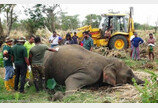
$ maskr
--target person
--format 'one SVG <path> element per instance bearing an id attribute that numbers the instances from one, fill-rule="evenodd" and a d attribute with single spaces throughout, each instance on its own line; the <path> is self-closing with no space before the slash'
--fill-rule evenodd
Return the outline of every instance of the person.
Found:
<path id="1" fill-rule="evenodd" d="M 14 78 L 14 72 L 12 60 L 12 48 L 11 50 L 12 40 L 8 37 L 7 36 L 5 43 L 5 45 L 4 45 L 2 50 L 3 54 L 3 58 L 5 70 L 5 79 L 4 84 L 7 91 L 12 91 L 11 87 L 12 88 L 14 88 L 14 80 L 15 76 Z"/>
<path id="2" fill-rule="evenodd" d="M 34 36 L 29 36 L 29 40 L 24 43 L 24 47 L 26 48 L 27 52 L 27 58 L 29 58 L 29 52 L 32 47 L 35 46 L 34 40 Z M 28 68 L 26 75 L 27 80 L 31 79 L 32 74 L 30 72 L 29 74 L 29 70 Z"/>
<path id="3" fill-rule="evenodd" d="M 88 32 L 90 37 L 92 37 L 91 33 L 90 32 L 89 30 Z"/>
<path id="4" fill-rule="evenodd" d="M 130 57 L 132 58 L 133 46 L 131 43 L 133 42 L 131 42 L 134 37 L 135 39 L 135 35 L 133 35 L 130 37 L 130 48 L 131 46 Z M 133 33 L 135 34 L 135 32 Z"/>
<path id="5" fill-rule="evenodd" d="M 51 42 L 51 48 L 53 48 L 55 46 L 59 45 L 59 44 L 62 40 L 62 39 L 59 35 L 58 37 L 56 31 L 53 31 L 53 35 L 51 37 L 50 35 L 49 42 L 50 44 Z"/>
<path id="6" fill-rule="evenodd" d="M 132 58 L 134 60 L 140 60 L 140 59 L 139 52 L 140 54 L 139 49 L 139 45 L 143 43 L 144 41 L 143 42 L 142 38 L 138 37 L 136 32 L 134 33 L 135 37 L 136 38 L 133 38 L 131 42 L 132 42 L 133 47 Z"/>
<path id="7" fill-rule="evenodd" d="M 68 33 L 67 32 L 66 37 L 64 44 L 74 44 L 74 40 L 72 39 L 70 34 Z"/>
<path id="8" fill-rule="evenodd" d="M 72 38 L 74 42 L 74 44 L 78 44 L 78 37 L 76 32 L 74 32 L 74 36 Z"/>
<path id="9" fill-rule="evenodd" d="M 149 57 L 150 62 L 152 60 L 154 60 L 154 52 L 155 40 L 152 33 L 150 33 L 149 36 L 148 43 L 147 41 L 148 45 Z"/>
<path id="10" fill-rule="evenodd" d="M 16 75 L 15 80 L 14 90 L 17 91 L 18 91 L 19 77 L 20 79 L 20 90 L 19 88 L 20 93 L 25 93 L 24 90 L 25 81 L 27 69 L 27 64 L 29 67 L 29 62 L 27 56 L 27 51 L 25 47 L 23 46 L 25 42 L 25 37 L 21 37 L 17 40 L 18 42 L 18 43 L 12 47 L 13 55 L 13 59 L 15 66 L 16 69 L 15 74 Z"/>
<path id="11" fill-rule="evenodd" d="M 54 52 L 57 52 L 57 50 L 48 48 L 49 47 L 43 44 L 41 44 L 41 40 L 39 36 L 38 36 L 36 37 L 35 38 L 35 46 L 31 48 L 30 52 L 29 53 L 29 59 L 31 66 L 33 76 L 33 80 L 35 85 L 36 91 L 42 90 L 45 86 L 45 80 L 44 67 L 43 65 L 44 57 L 46 50 Z"/>
<path id="12" fill-rule="evenodd" d="M 85 49 L 92 51 L 93 49 L 93 40 L 92 39 L 89 35 L 88 31 L 86 31 L 82 34 L 84 35 L 83 46 Z"/>
<path id="13" fill-rule="evenodd" d="M 24 43 L 24 47 L 26 48 L 27 52 L 27 57 L 29 57 L 29 52 L 31 48 L 35 46 L 34 40 L 34 36 L 29 36 L 29 40 Z"/>
<path id="14" fill-rule="evenodd" d="M 111 31 L 112 27 L 110 27 L 105 31 L 105 35 L 104 35 L 107 40 L 111 37 Z"/>

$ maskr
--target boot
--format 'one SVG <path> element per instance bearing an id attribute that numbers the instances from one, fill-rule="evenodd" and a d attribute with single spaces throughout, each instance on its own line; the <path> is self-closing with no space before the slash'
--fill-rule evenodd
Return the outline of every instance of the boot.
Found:
<path id="1" fill-rule="evenodd" d="M 7 91 L 11 91 L 10 87 L 9 86 L 9 81 L 4 81 L 5 87 Z"/>
<path id="2" fill-rule="evenodd" d="M 9 84 L 13 90 L 14 88 L 15 76 L 15 74 L 12 79 L 9 79 Z"/>
<path id="3" fill-rule="evenodd" d="M 26 78 L 26 79 L 30 79 L 30 75 L 28 70 L 27 69 Z"/>

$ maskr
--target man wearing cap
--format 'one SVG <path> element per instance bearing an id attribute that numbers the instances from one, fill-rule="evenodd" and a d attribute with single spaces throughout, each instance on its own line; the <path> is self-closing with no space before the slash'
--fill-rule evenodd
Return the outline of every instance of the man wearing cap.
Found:
<path id="1" fill-rule="evenodd" d="M 29 62 L 27 58 L 27 51 L 25 47 L 22 45 L 25 43 L 25 39 L 24 37 L 20 37 L 17 44 L 12 47 L 13 54 L 13 58 L 16 70 L 15 75 L 16 75 L 15 80 L 14 90 L 17 91 L 18 89 L 19 79 L 20 77 L 20 90 L 19 88 L 20 93 L 24 93 L 24 88 L 26 75 L 27 69 L 27 65 L 29 65 Z"/>
<path id="2" fill-rule="evenodd" d="M 4 80 L 5 87 L 7 91 L 11 91 L 10 85 L 13 89 L 14 87 L 14 77 L 13 79 L 14 72 L 12 60 L 12 48 L 11 50 L 12 40 L 8 37 L 7 36 L 5 43 L 4 47 L 3 45 L 3 51 L 2 49 L 3 55 L 4 64 L 5 70 L 5 82 Z"/>
<path id="3" fill-rule="evenodd" d="M 36 37 L 35 40 L 35 46 L 32 48 L 31 49 L 29 53 L 29 59 L 32 69 L 33 78 L 36 90 L 36 91 L 43 90 L 41 89 L 45 88 L 45 82 L 46 84 L 45 78 L 44 67 L 43 65 L 44 57 L 46 50 L 54 52 L 57 52 L 58 50 L 47 48 L 49 47 L 43 44 L 41 44 L 41 40 L 40 37 Z"/>
<path id="4" fill-rule="evenodd" d="M 49 38 L 49 43 L 51 43 L 51 48 L 53 48 L 53 47 L 58 45 L 62 40 L 62 39 L 59 35 L 58 37 L 56 31 L 53 31 L 53 35 Z"/>

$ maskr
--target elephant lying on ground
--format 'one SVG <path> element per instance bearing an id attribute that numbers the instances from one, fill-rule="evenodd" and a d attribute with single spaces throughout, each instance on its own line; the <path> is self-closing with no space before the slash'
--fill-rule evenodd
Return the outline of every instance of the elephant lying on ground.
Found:
<path id="1" fill-rule="evenodd" d="M 66 95 L 73 91 L 88 85 L 91 85 L 101 81 L 104 83 L 109 84 L 113 86 L 121 85 L 127 83 L 132 84 L 132 78 L 136 78 L 135 79 L 138 84 L 140 84 L 144 82 L 142 81 L 136 77 L 130 68 L 123 62 L 118 59 L 114 58 L 106 58 L 106 57 L 93 52 L 91 52 L 78 45 L 65 45 L 63 46 L 59 46 L 59 51 L 54 53 L 55 52 L 46 52 L 45 57 L 44 66 L 45 64 L 45 70 L 46 80 L 52 78 L 54 78 L 58 84 L 66 85 Z"/>

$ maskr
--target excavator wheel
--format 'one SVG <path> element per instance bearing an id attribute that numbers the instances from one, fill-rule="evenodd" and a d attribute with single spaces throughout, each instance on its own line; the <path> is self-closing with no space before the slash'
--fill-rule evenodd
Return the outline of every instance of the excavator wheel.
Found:
<path id="1" fill-rule="evenodd" d="M 109 49 L 115 49 L 119 50 L 126 49 L 128 46 L 128 42 L 125 36 L 118 35 L 113 37 L 112 37 L 109 42 Z"/>

